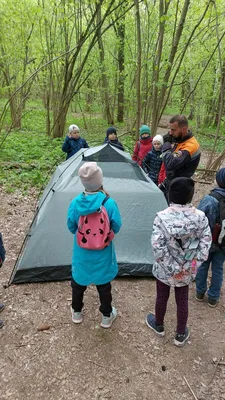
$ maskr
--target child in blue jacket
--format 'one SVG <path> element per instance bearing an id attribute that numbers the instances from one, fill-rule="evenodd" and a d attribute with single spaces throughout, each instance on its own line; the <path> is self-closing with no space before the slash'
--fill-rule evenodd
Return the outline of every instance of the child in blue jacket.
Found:
<path id="1" fill-rule="evenodd" d="M 83 320 L 82 307 L 83 309 L 83 295 L 88 285 L 95 284 L 99 293 L 100 303 L 100 311 L 102 315 L 101 327 L 105 328 L 110 328 L 117 315 L 116 309 L 112 307 L 111 282 L 116 276 L 118 272 L 118 268 L 113 241 L 107 246 L 101 250 L 92 250 L 83 248 L 78 246 L 76 234 L 78 229 L 79 216 L 89 215 L 100 209 L 103 201 L 107 195 L 103 187 L 103 176 L 101 168 L 94 162 L 86 162 L 80 168 L 78 172 L 82 183 L 84 185 L 85 191 L 73 199 L 69 207 L 67 223 L 68 228 L 74 235 L 74 243 L 72 263 L 72 278 L 71 282 L 72 290 L 72 321 L 80 324 Z M 118 233 L 121 227 L 121 217 L 116 203 L 111 197 L 104 203 L 109 219 L 111 228 L 115 234 Z"/>
<path id="2" fill-rule="evenodd" d="M 204 212 L 208 219 L 212 234 L 213 240 L 210 250 L 208 258 L 198 269 L 196 277 L 196 301 L 204 301 L 205 293 L 207 292 L 208 298 L 208 304 L 211 308 L 217 306 L 219 299 L 222 285 L 223 281 L 223 265 L 225 261 L 225 255 L 224 251 L 220 248 L 217 240 L 214 240 L 214 228 L 216 223 L 220 222 L 220 206 L 219 202 L 216 197 L 218 194 L 225 202 L 225 168 L 221 168 L 216 174 L 216 179 L 218 186 L 212 190 L 210 194 L 205 195 L 198 205 L 198 209 Z M 210 284 L 207 291 L 207 281 L 210 266 L 211 264 L 212 275 Z"/>
<path id="3" fill-rule="evenodd" d="M 82 148 L 89 148 L 88 144 L 84 138 L 80 137 L 80 130 L 78 126 L 73 124 L 69 126 L 68 133 L 66 138 L 62 146 L 62 151 L 66 153 L 67 153 L 67 155 L 66 159 L 70 158 L 72 156 L 76 153 Z"/>
<path id="4" fill-rule="evenodd" d="M 143 169 L 153 182 L 158 186 L 158 178 L 162 163 L 161 153 L 161 149 L 163 144 L 163 137 L 159 134 L 154 137 L 152 141 L 153 145 L 152 150 L 147 153 L 142 162 L 142 167 Z"/>
<path id="5" fill-rule="evenodd" d="M 6 254 L 5 249 L 3 243 L 2 235 L 0 232 L 0 269 L 1 267 L 2 266 L 5 259 L 5 252 Z M 0 302 L 0 313 L 5 308 L 4 304 L 1 304 Z M 1 319 L 0 321 L 0 327 L 1 329 L 4 325 L 3 321 Z"/>

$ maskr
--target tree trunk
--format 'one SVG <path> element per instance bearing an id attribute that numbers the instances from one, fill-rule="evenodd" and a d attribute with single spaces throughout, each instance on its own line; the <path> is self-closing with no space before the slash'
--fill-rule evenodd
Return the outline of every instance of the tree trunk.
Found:
<path id="1" fill-rule="evenodd" d="M 101 70 L 102 90 L 102 98 L 103 110 L 104 110 L 103 114 L 105 119 L 107 120 L 108 124 L 114 124 L 113 117 L 110 107 L 109 93 L 108 84 L 108 80 L 106 72 L 105 63 L 105 56 L 104 47 L 102 39 L 101 27 L 98 30 L 98 38 L 99 53 Z M 99 8 L 97 14 L 97 24 L 98 26 L 101 22 L 101 8 Z"/>
<path id="2" fill-rule="evenodd" d="M 135 0 L 136 12 L 136 18 L 137 38 L 137 61 L 136 82 L 136 96 L 137 102 L 136 123 L 136 140 L 138 140 L 139 136 L 139 129 L 141 122 L 141 53 L 142 55 L 141 48 L 141 26 L 140 17 L 139 4 L 139 0 Z"/>
<path id="3" fill-rule="evenodd" d="M 119 42 L 118 47 L 118 71 L 119 75 L 118 80 L 118 102 L 117 121 L 119 122 L 123 122 L 124 120 L 124 85 L 125 81 L 124 72 L 124 58 L 125 36 L 125 13 L 123 17 L 119 22 L 117 28 L 117 33 Z"/>

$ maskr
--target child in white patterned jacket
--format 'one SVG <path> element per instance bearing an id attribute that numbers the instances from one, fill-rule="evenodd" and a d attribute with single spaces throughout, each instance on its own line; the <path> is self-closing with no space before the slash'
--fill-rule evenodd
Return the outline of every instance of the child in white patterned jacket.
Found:
<path id="1" fill-rule="evenodd" d="M 173 179 L 169 192 L 169 207 L 157 214 L 154 223 L 152 236 L 151 240 L 154 254 L 156 260 L 153 266 L 153 274 L 156 278 L 156 285 L 157 295 L 155 307 L 155 315 L 151 313 L 147 315 L 146 320 L 147 325 L 159 336 L 165 336 L 164 323 L 164 319 L 171 286 L 175 288 L 175 296 L 177 307 L 177 326 L 174 344 L 178 346 L 183 346 L 189 337 L 189 331 L 187 326 L 188 312 L 188 294 L 189 284 L 193 276 L 196 276 L 197 268 L 208 258 L 208 254 L 211 243 L 211 232 L 208 224 L 208 220 L 204 213 L 194 207 L 191 203 L 194 192 L 194 181 L 190 178 L 182 177 Z"/>

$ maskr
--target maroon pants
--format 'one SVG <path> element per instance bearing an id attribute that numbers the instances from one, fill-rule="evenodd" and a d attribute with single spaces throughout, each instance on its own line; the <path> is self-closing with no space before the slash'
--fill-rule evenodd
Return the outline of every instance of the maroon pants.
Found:
<path id="1" fill-rule="evenodd" d="M 175 287 L 175 297 L 177 308 L 177 328 L 176 332 L 179 334 L 184 334 L 187 322 L 188 316 L 188 297 L 189 285 L 179 287 Z M 156 285 L 157 295 L 155 307 L 155 316 L 157 325 L 164 325 L 164 319 L 166 312 L 167 304 L 170 294 L 170 286 L 167 285 L 156 279 Z"/>

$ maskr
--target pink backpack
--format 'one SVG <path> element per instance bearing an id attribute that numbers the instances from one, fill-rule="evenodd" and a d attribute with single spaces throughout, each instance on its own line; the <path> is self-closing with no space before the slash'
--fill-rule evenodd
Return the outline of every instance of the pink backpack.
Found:
<path id="1" fill-rule="evenodd" d="M 111 229 L 108 214 L 104 206 L 105 202 L 108 200 L 109 196 L 106 196 L 102 203 L 101 207 L 95 212 L 91 214 L 79 217 L 77 235 L 76 233 L 77 239 L 77 244 L 81 247 L 85 249 L 94 250 L 100 250 L 108 246 L 114 237 L 114 233 Z"/>

